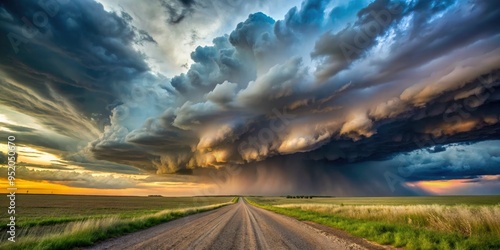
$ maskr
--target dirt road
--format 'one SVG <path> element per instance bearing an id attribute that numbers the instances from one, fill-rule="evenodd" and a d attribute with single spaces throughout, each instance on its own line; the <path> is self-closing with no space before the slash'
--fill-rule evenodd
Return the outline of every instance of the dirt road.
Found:
<path id="1" fill-rule="evenodd" d="M 309 225 L 288 217 L 280 215 L 255 207 L 241 199 L 237 204 L 226 206 L 219 209 L 190 216 L 121 237 L 103 242 L 89 249 L 155 249 L 215 249 L 219 250 L 232 249 L 298 249 L 302 250 L 315 249 L 367 249 L 349 240 L 333 236 Z"/>

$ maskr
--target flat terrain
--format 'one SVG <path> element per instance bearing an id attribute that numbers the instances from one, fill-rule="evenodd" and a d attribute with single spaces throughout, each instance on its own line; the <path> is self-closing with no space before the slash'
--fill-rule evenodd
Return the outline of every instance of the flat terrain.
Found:
<path id="1" fill-rule="evenodd" d="M 230 201 L 233 197 L 151 197 L 129 196 L 96 196 L 74 195 L 58 195 L 18 194 L 16 197 L 16 203 L 17 225 L 22 226 L 45 225 L 57 224 L 61 222 L 66 222 L 92 218 L 100 218 L 112 216 L 118 216 L 121 218 L 129 218 L 157 212 L 167 209 L 174 209 L 204 206 L 213 204 L 222 203 Z M 0 199 L 0 221 L 2 225 L 7 223 L 8 218 L 7 213 L 8 199 Z"/>
<path id="2" fill-rule="evenodd" d="M 7 242 L 7 223 L 8 218 L 7 209 L 7 199 L 0 199 L 0 206 L 6 207 L 0 211 L 1 217 L 0 221 L 4 226 L 0 227 L 0 249 L 69 249 L 80 246 L 87 246 L 99 240 L 140 230 L 188 215 L 217 208 L 232 203 L 233 197 L 145 197 L 62 195 L 20 195 L 16 195 L 16 243 Z"/>
<path id="3" fill-rule="evenodd" d="M 278 197 L 251 197 L 246 200 L 241 199 L 235 205 L 233 197 L 127 197 L 105 196 L 49 195 L 17 195 L 17 243 L 5 243 L 7 237 L 5 226 L 1 228 L 0 249 L 72 249 L 92 246 L 92 249 L 377 249 L 395 247 L 407 249 L 500 249 L 500 196 L 395 197 L 315 197 L 311 199 Z M 1 211 L 3 220 L 8 219 L 6 209 Z M 7 207 L 6 199 L 0 199 L 0 206 Z"/>
<path id="4" fill-rule="evenodd" d="M 231 205 L 212 211 L 190 216 L 111 240 L 106 241 L 89 249 L 195 249 L 367 249 L 346 239 L 326 235 L 310 226 L 291 218 L 273 213 L 250 205 L 241 198 L 237 204 Z"/>
<path id="5" fill-rule="evenodd" d="M 294 197 L 251 197 L 250 201 L 265 209 L 304 221 L 311 221 L 344 231 L 354 236 L 361 237 L 380 244 L 412 249 L 500 249 L 500 200 L 500 196 L 445 196 L 423 197 L 343 197 L 335 198 L 321 197 L 309 198 L 293 196 Z"/>
<path id="6" fill-rule="evenodd" d="M 253 197 L 251 198 L 259 203 L 264 203 L 273 205 L 290 204 L 299 204 L 303 203 L 347 205 L 433 205 L 431 204 L 440 205 L 500 205 L 500 196 L 425 196 L 403 197 L 313 197 L 312 199 L 277 197 Z"/>

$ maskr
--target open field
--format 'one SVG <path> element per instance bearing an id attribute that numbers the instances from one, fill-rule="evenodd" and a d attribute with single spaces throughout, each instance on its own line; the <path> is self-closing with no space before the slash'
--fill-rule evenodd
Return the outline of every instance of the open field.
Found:
<path id="1" fill-rule="evenodd" d="M 468 205 L 500 205 L 500 196 L 414 196 L 410 197 L 315 197 L 311 199 L 297 198 L 299 199 L 288 199 L 285 197 L 256 197 L 252 198 L 261 203 L 265 203 L 274 205 L 285 204 L 292 204 L 309 203 L 347 205 L 429 205 L 433 204 L 440 205 L 459 205 L 463 204 Z"/>
<path id="2" fill-rule="evenodd" d="M 500 196 L 449 196 L 442 197 L 336 198 L 288 199 L 284 197 L 252 197 L 247 199 L 254 205 L 301 220 L 314 222 L 345 231 L 354 236 L 382 244 L 409 249 L 500 249 Z M 238 201 L 235 197 L 132 197 L 98 196 L 34 195 L 17 195 L 16 213 L 18 225 L 16 243 L 6 243 L 6 229 L 2 226 L 0 249 L 67 249 L 89 246 L 108 238 L 139 231 L 145 241 L 156 244 L 156 233 L 150 234 L 141 230 L 176 219 L 197 213 L 211 210 Z M 270 214 L 266 215 L 241 202 L 237 206 L 214 212 L 212 224 L 222 225 L 217 232 L 198 228 L 201 222 L 193 219 L 191 229 L 185 227 L 185 222 L 177 222 L 176 226 L 164 224 L 169 231 L 187 235 L 195 232 L 201 234 L 209 233 L 210 237 L 203 238 L 206 244 L 234 244 L 243 237 L 239 230 L 271 230 L 253 235 L 270 244 L 274 244 L 285 235 L 291 239 L 295 239 L 298 245 L 320 237 L 310 232 L 310 238 L 301 241 L 297 235 L 305 235 L 305 231 L 300 233 L 295 233 L 303 226 L 283 226 L 289 222 Z M 163 243 L 169 245 L 177 239 L 179 244 L 190 246 L 200 241 L 182 237 L 174 238 Z M 263 216 L 267 219 L 246 221 L 253 216 Z M 200 215 L 200 221 L 209 220 L 209 215 Z M 2 223 L 6 224 L 6 209 L 2 214 Z M 276 230 L 280 231 L 283 235 L 270 236 Z M 124 246 L 122 241 L 118 240 L 117 249 Z M 0 205 L 7 207 L 5 198 Z M 132 242 L 136 241 L 134 237 L 127 237 Z M 152 232 L 163 233 L 161 229 Z M 169 239 L 165 233 L 165 239 Z"/>
<path id="3" fill-rule="evenodd" d="M 142 215 L 155 213 L 167 209 L 171 209 L 195 207 L 227 202 L 234 197 L 168 197 L 100 196 L 66 195 L 34 195 L 18 194 L 16 197 L 16 210 L 17 218 L 16 225 L 21 226 L 48 225 L 79 220 L 89 218 L 100 218 L 112 216 L 117 216 L 121 218 L 128 218 Z M 0 223 L 5 224 L 8 222 L 7 209 L 0 209 L 1 218 Z M 0 208 L 8 208 L 8 199 L 0 199 Z"/>
<path id="4" fill-rule="evenodd" d="M 16 200 L 16 243 L 7 242 L 6 226 L 2 226 L 2 232 L 0 249 L 66 249 L 76 246 L 85 246 L 106 238 L 132 232 L 191 214 L 216 208 L 235 202 L 234 197 L 129 197 L 107 196 L 78 196 L 56 195 L 17 195 Z M 8 216 L 5 209 L 2 213 L 2 225 L 6 225 Z M 6 199 L 2 199 L 0 206 L 8 207 Z"/>
<path id="5" fill-rule="evenodd" d="M 321 231 L 309 225 L 288 217 L 267 211 L 249 204 L 242 198 L 237 204 L 221 208 L 216 210 L 189 216 L 184 219 L 166 223 L 141 231 L 105 241 L 93 246 L 87 250 L 120 250 L 125 249 L 132 250 L 155 249 L 212 249 L 223 250 L 250 249 L 263 250 L 286 249 L 302 249 L 307 250 L 311 249 L 360 250 L 378 250 L 383 248 L 358 238 L 354 239 Z"/>
<path id="6" fill-rule="evenodd" d="M 344 230 L 356 236 L 366 238 L 375 242 L 410 249 L 500 249 L 500 196 L 449 196 L 447 197 L 401 197 L 379 198 L 324 198 L 302 199 L 288 199 L 281 197 L 254 197 L 250 199 L 263 208 L 300 219 L 311 221 Z"/>

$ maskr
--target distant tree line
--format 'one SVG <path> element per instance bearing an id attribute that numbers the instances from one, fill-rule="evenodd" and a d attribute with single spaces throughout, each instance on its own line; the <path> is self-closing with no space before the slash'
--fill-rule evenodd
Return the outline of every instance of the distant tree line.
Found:
<path id="1" fill-rule="evenodd" d="M 288 199 L 311 199 L 314 197 L 312 196 L 291 196 L 289 195 L 285 197 Z"/>

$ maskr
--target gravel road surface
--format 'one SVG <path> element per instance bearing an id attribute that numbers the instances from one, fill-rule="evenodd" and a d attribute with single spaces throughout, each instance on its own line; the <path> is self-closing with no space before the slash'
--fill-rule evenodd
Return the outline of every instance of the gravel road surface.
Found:
<path id="1" fill-rule="evenodd" d="M 312 226 L 289 217 L 281 215 L 255 207 L 240 199 L 238 203 L 230 205 L 211 211 L 193 215 L 180 219 L 162 224 L 151 228 L 117 238 L 108 240 L 88 249 L 152 249 L 156 250 L 163 249 L 215 249 L 219 250 L 232 249 L 269 249 L 273 250 L 284 249 L 298 249 L 302 250 L 317 249 L 379 249 L 377 246 L 367 248 L 348 239 L 331 235 Z"/>

